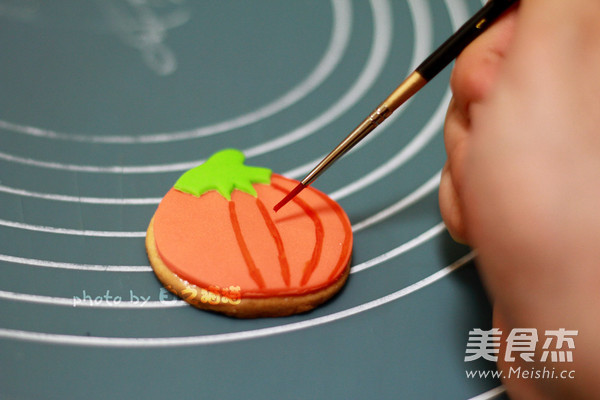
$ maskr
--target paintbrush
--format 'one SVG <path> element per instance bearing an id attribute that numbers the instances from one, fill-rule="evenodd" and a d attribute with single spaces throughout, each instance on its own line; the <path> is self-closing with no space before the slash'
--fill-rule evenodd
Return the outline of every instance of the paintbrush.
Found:
<path id="1" fill-rule="evenodd" d="M 513 4 L 518 0 L 491 0 L 465 23 L 424 61 L 364 120 L 307 175 L 304 179 L 275 206 L 273 210 L 277 211 L 301 192 L 305 187 L 309 185 L 339 158 L 353 147 L 379 125 L 397 109 L 421 89 L 458 56 L 464 48 L 476 38 Z"/>

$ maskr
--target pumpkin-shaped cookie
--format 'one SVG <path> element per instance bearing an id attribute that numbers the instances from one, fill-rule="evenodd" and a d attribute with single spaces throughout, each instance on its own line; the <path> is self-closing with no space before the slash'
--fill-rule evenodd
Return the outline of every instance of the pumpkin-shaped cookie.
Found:
<path id="1" fill-rule="evenodd" d="M 203 164 L 186 172 L 163 198 L 148 228 L 146 246 L 150 261 L 158 278 L 168 289 L 194 306 L 238 317 L 282 316 L 307 311 L 329 299 L 342 287 L 348 276 L 352 245 L 352 234 L 349 220 L 340 206 L 326 195 L 311 187 L 305 189 L 287 205 L 276 213 L 273 208 L 298 182 L 273 173 L 269 169 L 245 166 L 243 153 L 229 149 L 215 154 Z"/>

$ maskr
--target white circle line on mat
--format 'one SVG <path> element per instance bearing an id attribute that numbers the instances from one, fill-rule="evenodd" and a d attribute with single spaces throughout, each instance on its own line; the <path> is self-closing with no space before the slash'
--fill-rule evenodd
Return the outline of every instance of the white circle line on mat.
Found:
<path id="1" fill-rule="evenodd" d="M 414 204 L 438 188 L 440 183 L 441 171 L 440 171 L 414 191 L 397 202 L 368 217 L 361 221 L 352 225 L 353 234 L 389 218 L 393 215 L 401 211 Z"/>
<path id="2" fill-rule="evenodd" d="M 153 270 L 150 266 L 137 266 L 115 265 L 110 265 L 88 264 L 63 262 L 44 260 L 0 254 L 0 261 L 18 264 L 38 267 L 86 271 L 113 272 L 149 272 Z"/>
<path id="3" fill-rule="evenodd" d="M 140 301 L 119 301 L 118 303 L 114 301 L 101 301 L 95 302 L 91 297 L 89 301 L 84 299 L 75 297 L 71 298 L 65 298 L 13 292 L 0 290 L 0 299 L 19 301 L 41 304 L 45 304 L 63 306 L 84 307 L 125 309 L 134 308 L 160 308 L 187 305 L 183 300 L 155 301 L 147 301 L 142 304 Z M 445 225 L 441 223 L 431 228 L 414 238 L 385 253 L 351 268 L 350 273 L 352 274 L 360 272 L 390 260 L 434 238 L 445 230 Z"/>
<path id="4" fill-rule="evenodd" d="M 175 337 L 142 338 L 81 336 L 18 330 L 0 328 L 0 338 L 19 340 L 60 345 L 105 347 L 141 348 L 186 346 L 209 345 L 255 339 L 297 331 L 322 325 L 353 316 L 376 308 L 392 302 L 433 284 L 460 268 L 474 258 L 475 253 L 471 252 L 444 268 L 412 284 L 390 294 L 362 304 L 337 312 L 320 317 L 293 323 L 247 331 L 197 336 Z"/>
<path id="5" fill-rule="evenodd" d="M 498 398 L 498 397 L 506 392 L 506 388 L 502 385 L 501 385 L 492 389 L 469 399 L 467 400 L 490 400 Z"/>
<path id="6" fill-rule="evenodd" d="M 401 211 L 420 200 L 436 189 L 439 185 L 441 172 L 439 172 L 415 190 L 397 202 L 360 222 L 352 225 L 352 229 L 354 233 L 373 225 L 388 218 L 392 215 Z M 93 230 L 82 230 L 70 228 L 64 228 L 17 222 L 0 219 L 0 226 L 4 226 L 19 229 L 48 233 L 81 236 L 104 237 L 124 237 L 129 238 L 142 237 L 146 237 L 146 231 L 115 231 Z"/>
<path id="7" fill-rule="evenodd" d="M 351 273 L 357 273 L 383 263 L 404 253 L 426 242 L 439 235 L 446 230 L 444 223 L 439 223 L 418 236 L 391 250 L 351 268 Z"/>
<path id="8" fill-rule="evenodd" d="M 331 0 L 333 15 L 331 36 L 323 56 L 316 66 L 305 79 L 282 96 L 256 110 L 228 120 L 206 126 L 184 131 L 138 135 L 115 135 L 117 136 L 70 134 L 0 120 L 0 129 L 8 130 L 19 133 L 51 139 L 113 144 L 137 144 L 167 142 L 205 137 L 243 127 L 269 117 L 293 105 L 305 97 L 320 85 L 329 77 L 341 60 L 347 48 L 352 29 L 352 7 L 349 0 Z"/>
<path id="9" fill-rule="evenodd" d="M 57 194 L 50 193 L 46 193 L 14 188 L 3 185 L 0 184 L 0 192 L 25 197 L 36 198 L 46 200 L 78 203 L 102 205 L 158 205 L 162 199 L 162 197 L 150 198 L 105 198 L 99 197 L 77 196 Z"/>
<path id="10" fill-rule="evenodd" d="M 0 254 L 0 261 L 37 267 L 87 271 L 112 272 L 148 272 L 152 271 L 151 266 L 141 266 L 109 265 L 73 263 L 44 260 Z M 383 255 L 376 257 L 378 261 L 370 260 L 357 265 L 351 268 L 350 273 L 369 268 L 377 264 L 388 260 L 424 243 L 439 234 L 445 229 L 444 225 L 440 223 L 424 233 L 393 249 Z"/>
<path id="11" fill-rule="evenodd" d="M 40 225 L 9 221 L 0 218 L 0 226 L 32 231 L 65 235 L 84 236 L 98 237 L 121 238 L 137 238 L 146 236 L 146 231 L 106 231 L 75 229 L 63 228 Z"/>

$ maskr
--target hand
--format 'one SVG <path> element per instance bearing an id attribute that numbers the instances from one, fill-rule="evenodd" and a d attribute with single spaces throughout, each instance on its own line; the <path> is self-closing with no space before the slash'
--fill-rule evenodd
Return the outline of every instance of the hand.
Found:
<path id="1" fill-rule="evenodd" d="M 521 0 L 519 9 L 506 15 L 464 51 L 457 60 L 451 81 L 454 96 L 448 111 L 445 132 L 448 161 L 443 173 L 440 188 L 440 209 L 452 236 L 468 243 L 477 250 L 479 270 L 494 306 L 494 322 L 506 332 L 513 328 L 536 328 L 541 336 L 548 329 L 578 330 L 573 363 L 526 364 L 523 368 L 575 369 L 576 379 L 538 380 L 512 379 L 504 382 L 513 398 L 590 398 L 599 396 L 600 382 L 596 377 L 600 368 L 600 165 L 600 2 L 588 0 Z M 538 343 L 535 360 L 539 360 L 542 343 Z M 509 369 L 501 359 L 498 368 Z"/>

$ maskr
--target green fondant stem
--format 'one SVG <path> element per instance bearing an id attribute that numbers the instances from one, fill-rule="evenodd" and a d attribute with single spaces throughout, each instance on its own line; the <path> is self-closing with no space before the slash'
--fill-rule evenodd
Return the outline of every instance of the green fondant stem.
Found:
<path id="1" fill-rule="evenodd" d="M 254 183 L 270 184 L 270 180 L 272 171 L 268 168 L 245 166 L 244 163 L 245 157 L 241 151 L 233 149 L 227 149 L 217 152 L 204 163 L 185 172 L 175 183 L 174 188 L 182 192 L 191 194 L 198 197 L 209 191 L 214 190 L 218 191 L 226 200 L 231 200 L 232 193 L 236 189 L 251 195 L 257 198 L 257 193 L 253 186 Z"/>

